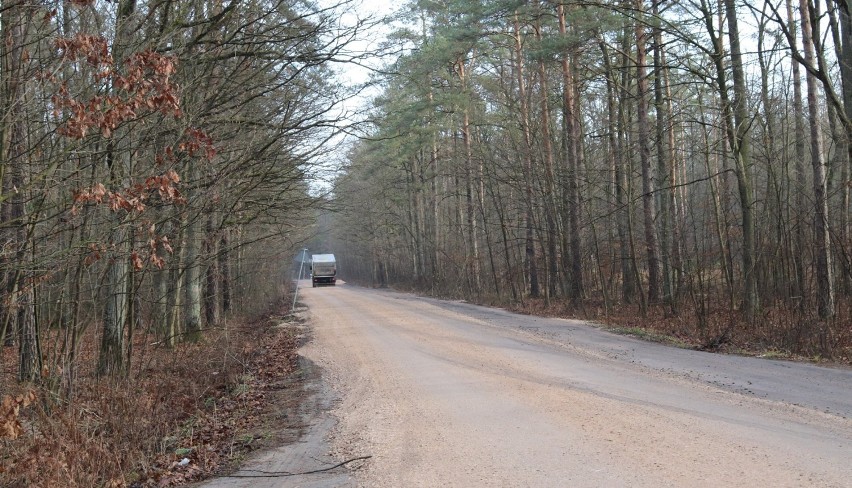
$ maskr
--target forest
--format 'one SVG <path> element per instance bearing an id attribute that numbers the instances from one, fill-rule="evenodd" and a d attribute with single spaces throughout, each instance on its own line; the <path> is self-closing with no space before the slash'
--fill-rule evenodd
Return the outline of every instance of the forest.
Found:
<path id="1" fill-rule="evenodd" d="M 342 280 L 543 314 L 593 319 L 668 337 L 695 348 L 849 363 L 852 356 L 852 4 L 844 0 L 411 0 L 386 19 L 371 18 L 356 0 L 5 0 L 0 3 L 0 366 L 0 486 L 168 486 L 208 476 L 260 439 L 233 426 L 257 424 L 263 404 L 299 396 L 283 387 L 294 368 L 298 332 L 279 326 L 290 309 L 294 260 L 305 248 L 338 254 Z M 368 85 L 349 85 L 338 74 L 354 67 L 373 71 Z M 363 43 L 373 31 L 387 34 L 382 44 Z M 375 95 L 364 110 L 352 107 L 367 96 Z"/>
<path id="2" fill-rule="evenodd" d="M 403 52 L 376 80 L 381 87 L 362 140 L 352 149 L 346 169 L 336 183 L 338 245 L 350 258 L 348 277 L 379 286 L 393 286 L 536 313 L 592 318 L 655 329 L 705 350 L 730 345 L 735 350 L 848 361 L 852 336 L 852 241 L 850 237 L 850 165 L 852 122 L 852 21 L 847 0 L 795 0 L 425 1 L 410 1 L 394 22 L 390 40 Z"/>
<path id="3" fill-rule="evenodd" d="M 323 168 L 346 115 L 341 105 L 352 91 L 335 81 L 334 70 L 357 57 L 348 47 L 366 22 L 351 15 L 354 2 L 186 0 L 81 0 L 34 2 L 11 0 L 0 3 L 0 180 L 0 398 L 0 486 L 118 486 L 150 479 L 155 455 L 181 453 L 178 434 L 201 410 L 223 410 L 219 393 L 244 385 L 259 342 L 253 320 L 282 300 L 290 281 L 293 257 L 311 235 L 314 215 L 327 201 L 311 181 Z"/>

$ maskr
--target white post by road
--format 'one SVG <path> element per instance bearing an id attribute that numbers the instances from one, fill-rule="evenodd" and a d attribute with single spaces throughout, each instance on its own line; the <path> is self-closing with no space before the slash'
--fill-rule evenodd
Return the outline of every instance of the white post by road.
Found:
<path id="1" fill-rule="evenodd" d="M 307 248 L 303 248 L 303 254 L 298 275 L 297 276 L 295 282 L 295 288 L 293 302 L 291 308 L 291 314 L 294 312 L 298 294 L 299 281 L 300 281 L 302 275 L 303 269 Z"/>

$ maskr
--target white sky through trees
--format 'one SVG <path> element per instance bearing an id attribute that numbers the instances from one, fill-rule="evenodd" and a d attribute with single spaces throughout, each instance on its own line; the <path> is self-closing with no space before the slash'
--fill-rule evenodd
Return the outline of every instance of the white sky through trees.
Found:
<path id="1" fill-rule="evenodd" d="M 388 64 L 389 58 L 382 55 L 382 45 L 391 29 L 382 20 L 394 14 L 401 4 L 380 0 L 318 0 L 320 9 L 332 9 L 340 12 L 339 27 L 342 32 L 361 22 L 362 26 L 341 52 L 336 63 L 331 66 L 335 77 L 345 96 L 337 108 L 342 132 L 327 142 L 327 149 L 309 173 L 310 185 L 315 195 L 329 194 L 334 179 L 347 160 L 347 153 L 358 137 L 369 131 L 365 121 L 373 99 L 382 92 L 377 85 L 369 85 L 374 73 Z"/>

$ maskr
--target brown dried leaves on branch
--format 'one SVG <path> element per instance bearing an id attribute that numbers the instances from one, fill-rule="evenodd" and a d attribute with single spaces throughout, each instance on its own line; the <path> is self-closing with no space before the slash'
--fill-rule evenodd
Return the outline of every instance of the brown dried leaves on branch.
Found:
<path id="1" fill-rule="evenodd" d="M 58 91 L 52 98 L 55 117 L 65 117 L 64 121 L 57 130 L 60 135 L 77 139 L 85 138 L 93 129 L 98 129 L 104 138 L 110 138 L 115 130 L 123 123 L 153 112 L 157 112 L 177 118 L 182 115 L 177 86 L 171 79 L 176 70 L 175 58 L 148 50 L 132 54 L 120 66 L 116 66 L 103 37 L 80 34 L 72 38 L 61 38 L 55 41 L 55 47 L 60 51 L 62 62 L 69 63 L 84 61 L 94 69 L 92 85 L 101 88 L 109 94 L 94 96 L 87 100 L 78 100 L 71 95 L 65 82 L 60 83 Z M 48 76 L 52 81 L 56 81 L 55 76 Z"/>
<path id="2" fill-rule="evenodd" d="M 84 204 L 105 205 L 113 212 L 123 211 L 129 213 L 142 214 L 146 208 L 146 202 L 157 195 L 163 203 L 184 204 L 185 200 L 176 186 L 180 181 L 180 177 L 175 171 L 170 169 L 162 175 L 150 176 L 143 182 L 121 191 L 108 191 L 104 185 L 100 183 L 74 192 L 71 216 L 77 216 Z M 143 270 L 147 261 L 161 270 L 166 262 L 159 251 L 164 251 L 171 255 L 173 251 L 167 236 L 158 235 L 154 224 L 143 220 L 140 227 L 149 233 L 148 248 L 132 250 L 130 261 L 136 271 Z M 102 258 L 104 247 L 90 244 L 90 252 L 85 261 L 87 266 Z"/>
<path id="3" fill-rule="evenodd" d="M 87 78 L 82 85 L 95 87 L 95 95 L 87 97 L 73 95 L 68 88 L 70 80 L 60 80 L 61 69 L 41 76 L 57 87 L 52 99 L 54 117 L 59 118 L 57 133 L 73 139 L 83 139 L 92 134 L 98 134 L 105 139 L 112 139 L 120 127 L 129 127 L 131 123 L 142 123 L 143 117 L 153 114 L 177 119 L 182 116 L 178 87 L 172 79 L 177 70 L 176 59 L 150 50 L 133 53 L 120 63 L 116 62 L 104 37 L 80 34 L 72 37 L 57 39 L 54 44 L 61 64 L 77 66 L 82 64 L 90 69 L 75 69 L 68 72 Z M 158 198 L 161 203 L 180 205 L 187 203 L 178 187 L 182 178 L 170 167 L 164 172 L 148 176 L 123 188 L 107 188 L 102 182 L 74 191 L 71 216 L 76 217 L 84 205 L 102 206 L 113 212 L 124 212 L 136 218 L 142 215 L 152 199 Z M 212 138 L 200 128 L 188 127 L 171 147 L 147 149 L 152 156 L 152 166 L 175 165 L 183 158 L 203 157 L 210 161 L 216 154 Z M 134 249 L 127 257 L 134 268 L 140 271 L 148 263 L 160 268 L 166 263 L 158 249 L 172 253 L 167 237 L 158 235 L 152 230 L 148 248 Z M 100 248 L 86 257 L 86 263 L 90 264 L 100 259 L 103 254 Z M 142 233 L 148 225 L 143 222 Z"/>
<path id="4" fill-rule="evenodd" d="M 76 216 L 83 204 L 106 204 L 110 210 L 117 211 L 122 210 L 129 213 L 134 211 L 140 213 L 146 209 L 145 202 L 154 195 L 158 195 L 163 202 L 178 204 L 184 204 L 185 200 L 175 185 L 180 182 L 180 176 L 172 169 L 161 175 L 150 176 L 142 183 L 135 184 L 128 188 L 118 191 L 108 191 L 103 184 L 97 183 L 91 187 L 78 190 L 74 193 L 74 204 L 71 210 L 72 215 Z"/>

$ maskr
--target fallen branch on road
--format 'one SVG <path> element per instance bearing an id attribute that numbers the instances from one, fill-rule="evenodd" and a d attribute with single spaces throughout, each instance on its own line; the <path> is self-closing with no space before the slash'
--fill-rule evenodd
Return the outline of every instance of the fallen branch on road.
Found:
<path id="1" fill-rule="evenodd" d="M 326 468 L 303 472 L 296 473 L 292 473 L 284 471 L 278 472 L 271 472 L 256 470 L 243 470 L 259 474 L 246 474 L 242 475 L 238 474 L 223 476 L 229 478 L 259 478 L 284 477 L 315 474 L 330 471 L 356 461 L 369 459 L 373 456 L 363 456 L 350 459 L 342 462 L 330 467 Z"/>

